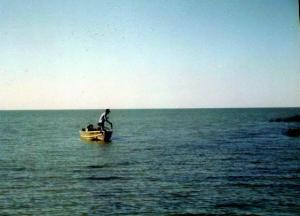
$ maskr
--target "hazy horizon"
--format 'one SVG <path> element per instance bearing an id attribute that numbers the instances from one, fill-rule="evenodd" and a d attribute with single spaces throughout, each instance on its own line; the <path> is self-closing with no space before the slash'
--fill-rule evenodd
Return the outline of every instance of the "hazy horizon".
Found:
<path id="1" fill-rule="evenodd" d="M 0 110 L 49 110 L 72 109 L 101 109 L 108 107 L 112 109 L 191 108 L 255 108 L 300 107 L 300 30 L 297 0 L 282 1 L 266 0 L 242 1 L 193 0 L 183 1 L 176 0 L 170 1 L 92 1 L 26 1 L 2 0 L 0 6 Z"/>
<path id="2" fill-rule="evenodd" d="M 179 108 L 171 107 L 153 107 L 149 108 L 145 107 L 141 108 L 137 108 L 131 107 L 133 108 L 115 108 L 111 109 L 112 111 L 115 110 L 149 110 L 154 109 L 152 110 L 157 110 L 162 109 L 160 110 L 185 109 L 296 109 L 300 108 L 300 107 L 183 107 Z M 96 110 L 103 111 L 107 108 L 65 108 L 59 109 L 55 108 L 49 109 L 34 109 L 36 108 L 30 109 L 24 109 L 20 108 L 22 109 L 0 109 L 0 111 L 67 111 L 86 110 Z"/>

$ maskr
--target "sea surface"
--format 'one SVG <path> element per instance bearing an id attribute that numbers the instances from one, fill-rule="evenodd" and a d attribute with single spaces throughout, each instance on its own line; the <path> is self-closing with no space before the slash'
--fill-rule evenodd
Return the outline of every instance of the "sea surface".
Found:
<path id="1" fill-rule="evenodd" d="M 300 138 L 292 138 L 284 135 L 284 131 L 289 127 L 298 126 L 294 123 L 268 122 L 271 118 L 285 117 L 300 113 L 300 109 L 292 108 L 272 109 L 166 109 L 132 110 L 111 110 L 110 119 L 114 124 L 113 142 L 105 144 L 81 141 L 79 137 L 79 130 L 91 123 L 96 123 L 102 110 L 23 111 L 0 111 L 0 215 L 281 215 L 300 215 Z"/>

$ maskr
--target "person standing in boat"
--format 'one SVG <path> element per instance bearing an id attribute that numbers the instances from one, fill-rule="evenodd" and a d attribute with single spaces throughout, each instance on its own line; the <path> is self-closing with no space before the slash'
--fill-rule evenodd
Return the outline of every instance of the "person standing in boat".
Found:
<path id="1" fill-rule="evenodd" d="M 113 127 L 112 123 L 107 119 L 109 119 L 108 114 L 110 113 L 110 109 L 106 109 L 105 112 L 102 113 L 100 117 L 98 122 L 98 126 L 99 126 L 101 131 L 105 131 L 105 122 L 109 123 L 112 129 Z"/>

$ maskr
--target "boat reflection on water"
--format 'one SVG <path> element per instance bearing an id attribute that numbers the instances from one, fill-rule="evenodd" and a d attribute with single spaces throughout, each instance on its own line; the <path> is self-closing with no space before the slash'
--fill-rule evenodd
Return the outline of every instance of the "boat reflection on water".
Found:
<path id="1" fill-rule="evenodd" d="M 107 145 L 111 143 L 111 141 L 107 142 L 98 140 L 98 141 L 89 140 L 82 138 L 80 138 L 81 141 L 86 144 L 94 144 Z"/>

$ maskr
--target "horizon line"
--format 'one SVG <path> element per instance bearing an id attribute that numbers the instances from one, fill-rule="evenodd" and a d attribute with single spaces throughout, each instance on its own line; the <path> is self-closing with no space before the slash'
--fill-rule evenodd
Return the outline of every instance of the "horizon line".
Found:
<path id="1" fill-rule="evenodd" d="M 112 110 L 160 110 L 158 109 L 166 110 L 185 109 L 282 109 L 287 108 L 285 109 L 292 108 L 300 108 L 300 106 L 260 106 L 262 107 L 259 106 L 255 107 L 161 107 L 163 108 L 156 107 L 150 108 L 145 107 L 141 108 L 109 108 Z M 66 111 L 85 110 L 104 110 L 107 108 L 56 108 L 50 109 L 30 108 L 27 108 L 23 109 L 0 109 L 0 111 Z"/>

